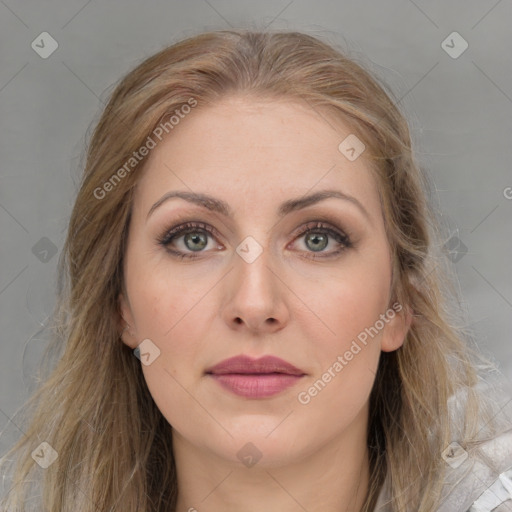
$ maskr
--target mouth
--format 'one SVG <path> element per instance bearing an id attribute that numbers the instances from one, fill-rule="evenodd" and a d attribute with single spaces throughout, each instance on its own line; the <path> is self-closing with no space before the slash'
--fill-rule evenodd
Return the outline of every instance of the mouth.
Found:
<path id="1" fill-rule="evenodd" d="M 225 389 L 236 395 L 254 399 L 271 397 L 298 383 L 306 373 L 293 365 L 279 358 L 272 356 L 267 356 L 257 359 L 253 359 L 243 355 L 225 360 L 208 369 L 204 372 Z"/>

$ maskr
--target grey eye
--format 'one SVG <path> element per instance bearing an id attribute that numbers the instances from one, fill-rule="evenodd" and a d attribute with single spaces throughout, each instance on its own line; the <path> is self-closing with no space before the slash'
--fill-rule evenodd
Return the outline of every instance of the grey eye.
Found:
<path id="1" fill-rule="evenodd" d="M 208 236 L 204 233 L 197 232 L 187 233 L 189 234 L 184 235 L 184 243 L 189 250 L 194 251 L 199 251 L 203 249 L 207 246 Z"/>
<path id="2" fill-rule="evenodd" d="M 326 234 L 316 233 L 312 232 L 307 234 L 305 240 L 307 246 L 314 251 L 326 249 L 325 248 L 328 244 L 328 237 Z"/>

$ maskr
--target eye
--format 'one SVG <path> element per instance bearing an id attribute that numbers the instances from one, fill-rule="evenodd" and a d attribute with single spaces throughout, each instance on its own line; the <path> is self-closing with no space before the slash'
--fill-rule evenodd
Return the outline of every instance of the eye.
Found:
<path id="1" fill-rule="evenodd" d="M 314 259 L 332 257 L 339 254 L 353 245 L 348 235 L 347 235 L 337 228 L 332 227 L 328 224 L 320 222 L 311 222 L 304 226 L 297 234 L 297 238 L 304 237 L 304 243 L 307 249 L 314 253 L 304 257 Z M 323 253 L 323 250 L 328 246 L 331 239 L 334 240 L 338 247 L 332 251 Z M 321 257 L 313 254 L 322 252 Z"/>
<path id="2" fill-rule="evenodd" d="M 186 249 L 195 252 L 202 252 L 207 245 L 209 235 L 216 236 L 216 231 L 207 224 L 195 222 L 190 222 L 177 226 L 166 232 L 159 238 L 158 243 L 165 247 L 170 253 L 182 259 L 189 258 L 196 258 L 196 255 L 186 253 L 181 250 L 172 249 L 171 246 L 177 242 L 175 241 L 183 238 L 183 243 Z"/>
<path id="3" fill-rule="evenodd" d="M 217 237 L 216 231 L 210 226 L 206 224 L 198 222 L 188 222 L 175 227 L 170 230 L 165 232 L 158 240 L 159 244 L 165 247 L 168 252 L 181 259 L 193 259 L 199 256 L 192 253 L 202 253 L 207 246 L 209 237 Z M 314 254 L 304 257 L 314 259 L 334 256 L 351 247 L 352 243 L 347 235 L 340 230 L 322 222 L 311 222 L 301 228 L 299 232 L 295 234 L 296 239 L 303 237 L 306 248 L 306 252 L 318 253 L 322 253 L 321 257 Z M 328 252 L 324 251 L 332 239 L 338 246 L 335 250 Z M 185 250 L 173 248 L 181 238 Z M 219 250 L 223 247 L 218 246 Z"/>

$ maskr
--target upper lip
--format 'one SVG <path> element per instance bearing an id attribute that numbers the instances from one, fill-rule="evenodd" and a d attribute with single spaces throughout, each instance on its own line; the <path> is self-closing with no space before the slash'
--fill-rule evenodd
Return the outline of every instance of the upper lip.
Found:
<path id="1" fill-rule="evenodd" d="M 305 373 L 293 365 L 277 357 L 268 355 L 257 359 L 251 358 L 245 355 L 240 355 L 222 361 L 214 366 L 207 369 L 206 374 L 263 374 L 278 373 L 292 375 L 304 375 Z"/>

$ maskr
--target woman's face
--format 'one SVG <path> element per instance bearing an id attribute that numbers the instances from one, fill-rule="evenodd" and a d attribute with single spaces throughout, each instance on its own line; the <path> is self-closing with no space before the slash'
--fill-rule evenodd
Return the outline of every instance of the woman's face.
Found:
<path id="1" fill-rule="evenodd" d="M 259 463 L 278 464 L 307 456 L 334 439 L 356 431 L 365 438 L 369 396 L 377 369 L 380 352 L 395 350 L 402 344 L 408 324 L 400 305 L 390 303 L 391 261 L 376 184 L 362 154 L 352 138 L 339 147 L 352 130 L 292 101 L 265 101 L 238 96 L 206 108 L 199 107 L 179 121 L 170 134 L 151 151 L 135 194 L 124 268 L 126 293 L 120 297 L 122 317 L 131 328 L 123 333 L 123 341 L 133 349 L 140 345 L 143 374 L 153 399 L 174 430 L 175 442 L 238 463 L 261 457 Z M 232 366 L 213 374 L 207 371 L 224 360 L 241 355 L 254 359 L 274 355 L 300 370 L 293 376 L 282 366 Z M 202 202 L 167 196 L 174 192 L 202 195 Z M 333 191 L 337 196 L 317 200 L 320 191 Z M 170 233 L 174 228 L 192 223 L 183 233 Z"/>

